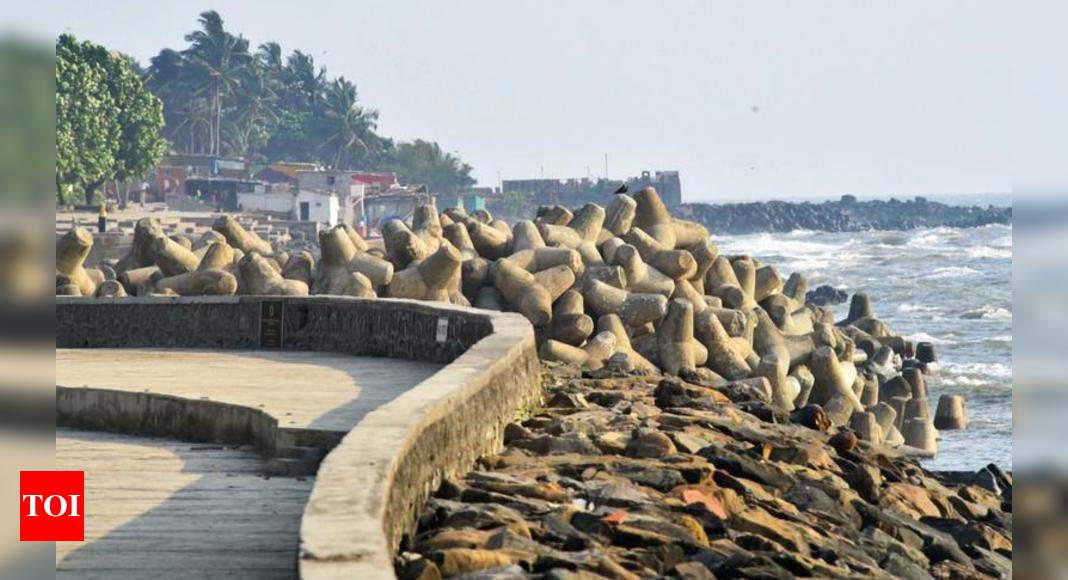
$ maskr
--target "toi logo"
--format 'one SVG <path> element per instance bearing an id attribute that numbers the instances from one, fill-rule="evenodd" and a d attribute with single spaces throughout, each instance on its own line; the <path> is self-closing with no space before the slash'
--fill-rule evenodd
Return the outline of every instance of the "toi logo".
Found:
<path id="1" fill-rule="evenodd" d="M 84 471 L 20 471 L 20 541 L 84 541 Z"/>

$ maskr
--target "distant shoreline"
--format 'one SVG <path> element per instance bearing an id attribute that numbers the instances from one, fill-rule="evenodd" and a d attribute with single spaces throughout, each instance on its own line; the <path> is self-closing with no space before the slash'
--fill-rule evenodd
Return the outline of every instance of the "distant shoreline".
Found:
<path id="1" fill-rule="evenodd" d="M 1012 207 L 997 206 L 992 203 L 981 205 L 953 205 L 920 196 L 907 200 L 893 198 L 860 200 L 853 196 L 843 196 L 836 200 L 814 201 L 774 201 L 719 203 L 685 203 L 680 206 L 680 216 L 700 223 L 714 232 L 737 234 L 807 230 L 835 232 L 881 230 L 906 230 L 927 227 L 946 227 L 965 228 L 996 224 L 1008 224 L 1012 222 Z M 961 195 L 961 202 L 974 196 Z M 1010 204 L 1012 195 L 1004 194 Z"/>

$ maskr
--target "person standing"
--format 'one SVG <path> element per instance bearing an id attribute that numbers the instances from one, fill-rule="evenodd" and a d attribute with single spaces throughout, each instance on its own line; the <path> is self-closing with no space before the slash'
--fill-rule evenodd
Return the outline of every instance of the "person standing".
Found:
<path id="1" fill-rule="evenodd" d="M 107 225 L 107 217 L 106 202 L 102 201 L 99 206 L 98 225 L 98 230 L 101 234 L 105 233 Z"/>

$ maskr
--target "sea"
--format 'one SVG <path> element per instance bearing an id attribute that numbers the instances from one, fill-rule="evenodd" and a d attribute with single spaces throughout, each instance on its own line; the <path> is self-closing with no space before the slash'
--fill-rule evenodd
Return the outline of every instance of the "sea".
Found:
<path id="1" fill-rule="evenodd" d="M 993 225 L 970 229 L 932 228 L 911 230 L 838 233 L 802 231 L 780 234 L 763 233 L 731 236 L 712 234 L 722 254 L 747 254 L 777 267 L 784 278 L 796 270 L 806 275 L 809 290 L 826 283 L 850 293 L 862 291 L 869 295 L 876 316 L 888 324 L 893 332 L 915 340 L 934 343 L 939 359 L 938 369 L 927 379 L 932 412 L 942 394 L 964 394 L 969 421 L 966 431 L 941 431 L 937 457 L 923 462 L 926 468 L 937 470 L 975 470 L 993 462 L 1006 469 L 1012 468 L 1012 268 L 1013 234 L 1011 225 Z M 849 302 L 832 307 L 838 319 L 845 318 Z"/>

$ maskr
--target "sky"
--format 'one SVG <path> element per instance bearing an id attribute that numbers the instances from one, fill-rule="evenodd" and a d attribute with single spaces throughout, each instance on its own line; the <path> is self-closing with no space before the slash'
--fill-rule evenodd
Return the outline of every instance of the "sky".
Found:
<path id="1" fill-rule="evenodd" d="M 1007 2 L 793 2 L 520 1 L 179 2 L 156 1 L 60 2 L 38 0 L 19 8 L 20 26 L 48 36 L 67 31 L 146 61 L 163 47 L 184 48 L 183 35 L 195 27 L 198 12 L 210 8 L 219 11 L 231 32 L 244 34 L 254 45 L 270 40 L 311 53 L 331 76 L 343 75 L 357 84 L 362 104 L 380 111 L 379 133 L 398 139 L 431 138 L 470 163 L 481 185 L 497 185 L 500 178 L 632 176 L 643 170 L 680 170 L 685 201 L 704 201 L 854 195 L 904 196 L 1011 191 L 1013 184 L 1014 128 L 1012 45 L 1029 41 L 1015 25 L 1023 8 Z M 1047 25 L 1036 17 L 1035 31 Z"/>

